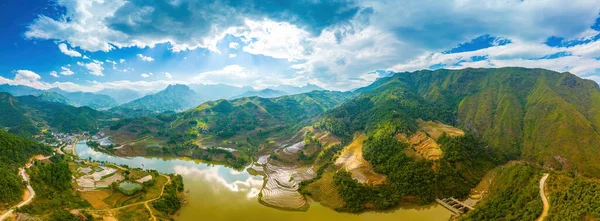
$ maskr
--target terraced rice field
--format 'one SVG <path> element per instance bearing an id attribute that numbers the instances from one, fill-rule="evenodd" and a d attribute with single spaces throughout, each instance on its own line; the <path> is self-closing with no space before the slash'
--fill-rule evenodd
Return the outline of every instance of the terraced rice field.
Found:
<path id="1" fill-rule="evenodd" d="M 268 158 L 262 157 L 258 161 L 267 161 L 262 167 L 255 170 L 262 171 L 265 175 L 265 184 L 261 191 L 260 201 L 264 204 L 278 208 L 294 210 L 304 210 L 308 209 L 308 204 L 305 197 L 298 192 L 298 185 L 301 181 L 314 178 L 316 175 L 311 166 L 276 166 L 269 163 Z"/>
<path id="2" fill-rule="evenodd" d="M 362 152 L 362 148 L 364 140 L 366 140 L 366 135 L 362 134 L 358 134 L 355 138 L 352 143 L 345 147 L 344 148 L 335 163 L 335 165 L 343 168 L 350 172 L 352 177 L 353 178 L 362 183 L 380 184 L 385 181 L 386 177 L 380 174 L 375 173 L 372 168 L 370 164 L 363 158 Z"/>

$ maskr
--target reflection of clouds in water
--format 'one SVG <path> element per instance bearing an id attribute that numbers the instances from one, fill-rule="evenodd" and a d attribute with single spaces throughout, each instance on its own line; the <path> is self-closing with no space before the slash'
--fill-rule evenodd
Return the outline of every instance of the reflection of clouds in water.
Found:
<path id="1" fill-rule="evenodd" d="M 230 171 L 230 174 L 234 175 L 238 175 L 241 174 L 246 173 L 246 172 L 242 170 L 243 171 L 239 171 L 232 169 L 228 171 Z"/>
<path id="2" fill-rule="evenodd" d="M 86 158 L 90 157 L 97 158 L 102 156 L 103 154 L 99 152 L 93 151 L 91 149 L 87 149 L 83 151 L 77 154 L 79 154 L 79 155 Z"/>
<path id="3" fill-rule="evenodd" d="M 220 176 L 218 171 L 219 167 L 213 167 L 201 169 L 196 167 L 192 167 L 177 165 L 174 169 L 175 173 L 183 175 L 183 176 L 198 177 L 202 178 L 211 183 L 219 186 L 224 187 L 233 192 L 248 192 L 247 197 L 248 199 L 256 197 L 260 191 L 260 187 L 261 189 L 264 181 L 260 178 L 257 178 L 252 176 L 248 176 L 243 180 L 236 180 L 232 182 L 228 182 L 224 177 Z M 218 186 L 215 186 L 215 191 L 217 191 Z"/>

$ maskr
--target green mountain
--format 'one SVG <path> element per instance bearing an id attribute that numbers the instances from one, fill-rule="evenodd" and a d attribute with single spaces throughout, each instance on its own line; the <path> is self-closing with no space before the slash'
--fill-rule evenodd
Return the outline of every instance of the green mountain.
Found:
<path id="1" fill-rule="evenodd" d="M 202 97 L 185 85 L 177 84 L 175 85 L 170 85 L 165 89 L 154 94 L 148 95 L 112 109 L 111 112 L 121 113 L 127 115 L 127 112 L 132 111 L 142 111 L 145 113 L 159 113 L 167 111 L 183 111 L 194 107 L 198 105 L 203 101 Z"/>
<path id="2" fill-rule="evenodd" d="M 34 95 L 43 93 L 43 90 L 36 89 L 31 87 L 20 85 L 15 85 L 3 84 L 1 85 L 0 86 L 0 92 L 6 92 L 11 94 L 14 96 Z"/>
<path id="3" fill-rule="evenodd" d="M 94 109 L 101 110 L 105 110 L 117 106 L 117 102 L 111 97 L 107 95 L 88 92 L 69 92 L 56 88 L 52 88 L 47 90 L 47 91 L 51 92 L 55 92 L 62 95 L 68 99 L 76 104 L 76 106 L 86 106 Z"/>
<path id="4" fill-rule="evenodd" d="M 520 158 L 554 168 L 572 170 L 591 176 L 598 176 L 600 172 L 600 135 L 597 129 L 600 125 L 600 90 L 596 82 L 579 78 L 569 73 L 561 73 L 540 69 L 509 68 L 475 69 L 424 71 L 398 73 L 391 77 L 381 79 L 369 86 L 356 91 L 359 97 L 333 110 L 321 120 L 319 125 L 339 136 L 346 137 L 359 130 L 372 131 L 384 122 L 393 122 L 400 131 L 410 132 L 416 130 L 415 119 L 437 120 L 464 128 L 480 137 L 495 151 L 508 159 Z"/>
<path id="5" fill-rule="evenodd" d="M 73 132 L 88 131 L 96 129 L 101 125 L 98 119 L 109 118 L 106 114 L 99 112 L 88 107 L 75 107 L 59 103 L 48 102 L 39 97 L 31 95 L 18 97 L 14 97 L 7 93 L 0 93 L 0 110 L 2 110 L 2 118 L 0 118 L 0 126 L 5 127 L 18 127 L 35 128 L 40 129 L 49 127 L 54 128 L 62 132 Z"/>
<path id="6" fill-rule="evenodd" d="M 73 106 L 78 106 L 78 105 L 64 96 L 55 92 L 44 92 L 42 93 L 37 95 L 33 95 L 39 98 L 40 100 L 48 102 L 56 103 L 60 103 Z"/>
<path id="7" fill-rule="evenodd" d="M 275 127 L 288 127 L 293 124 L 296 125 L 303 121 L 319 115 L 348 99 L 350 93 L 334 92 L 317 91 L 308 93 L 274 98 L 253 97 L 236 99 L 231 101 L 227 100 L 209 101 L 195 108 L 182 113 L 178 115 L 176 120 L 171 124 L 173 130 L 178 131 L 187 130 L 191 128 L 200 133 L 216 133 L 217 136 L 225 138 L 233 136 L 236 134 L 254 130 L 258 128 L 269 130 Z"/>
<path id="8" fill-rule="evenodd" d="M 351 97 L 350 93 L 318 91 L 308 93 L 274 98 L 265 98 L 255 97 L 226 100 L 208 101 L 195 108 L 180 113 L 162 114 L 155 117 L 142 117 L 120 120 L 104 132 L 113 138 L 114 142 L 118 144 L 127 144 L 135 152 L 157 155 L 173 155 L 226 163 L 237 168 L 241 168 L 247 164 L 253 153 L 271 144 L 274 139 L 284 139 L 295 133 L 301 128 L 311 124 L 322 114 L 328 110 L 346 101 Z M 231 152 L 220 149 L 209 149 L 213 148 L 231 148 L 238 150 L 234 156 Z M 137 140 L 133 145 L 132 140 Z"/>
<path id="9" fill-rule="evenodd" d="M 253 97 L 255 96 L 265 98 L 269 98 L 280 97 L 288 94 L 286 92 L 267 88 L 268 89 L 265 89 L 257 91 L 248 91 L 242 94 L 233 97 L 234 99 L 238 98 L 249 97 Z"/>
<path id="10" fill-rule="evenodd" d="M 91 108 L 98 109 L 106 109 L 117 106 L 117 104 L 114 99 L 109 96 L 101 94 L 97 94 L 88 92 L 70 92 L 64 91 L 58 88 L 53 88 L 46 90 L 41 90 L 26 86 L 20 85 L 14 85 L 4 84 L 0 86 L 0 92 L 6 92 L 12 94 L 13 96 L 38 95 L 42 95 L 43 98 L 53 102 L 58 102 L 74 106 L 87 106 Z M 56 94 L 63 96 L 61 97 L 57 96 Z"/>

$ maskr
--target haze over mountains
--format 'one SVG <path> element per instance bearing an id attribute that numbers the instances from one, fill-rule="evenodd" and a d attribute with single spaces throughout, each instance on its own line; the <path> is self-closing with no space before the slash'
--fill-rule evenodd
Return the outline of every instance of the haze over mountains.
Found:
<path id="1" fill-rule="evenodd" d="M 77 132 L 99 130 L 113 138 L 112 142 L 122 145 L 117 149 L 105 149 L 116 155 L 187 157 L 222 163 L 237 168 L 244 168 L 258 156 L 266 157 L 269 165 L 293 165 L 299 168 L 315 168 L 317 175 L 310 179 L 300 181 L 290 192 L 299 195 L 319 196 L 316 201 L 339 202 L 330 207 L 339 211 L 359 212 L 370 209 L 381 210 L 392 208 L 408 200 L 412 203 L 432 203 L 437 198 L 455 197 L 464 199 L 495 168 L 508 168 L 494 182 L 536 186 L 540 170 L 553 169 L 557 176 L 595 179 L 600 177 L 600 134 L 595 128 L 600 127 L 600 88 L 597 83 L 570 74 L 538 69 L 514 68 L 470 69 L 402 72 L 380 78 L 370 85 L 350 92 L 314 91 L 293 95 L 274 89 L 244 92 L 240 98 L 209 100 L 186 85 L 171 85 L 163 90 L 104 111 L 66 105 L 67 98 L 60 93 L 44 91 L 40 94 L 15 97 L 7 93 L 0 93 L 0 109 L 3 114 L 0 125 L 15 134 L 30 136 L 45 130 Z M 536 191 L 527 189 L 507 194 L 493 193 L 481 203 L 487 214 L 494 214 L 494 200 L 500 199 L 520 205 L 528 211 L 537 211 L 537 206 L 519 201 L 523 194 L 535 196 Z M 364 165 L 355 170 L 341 163 L 353 158 L 343 155 L 349 151 Z M 297 152 L 288 149 L 290 143 L 304 143 Z M 21 87 L 12 89 L 16 93 L 25 93 L 33 90 Z M 217 85 L 213 88 L 243 90 L 239 87 Z M 511 165 L 510 161 L 527 163 L 520 166 Z M 504 189 L 493 185 L 492 190 L 499 191 Z M 477 212 L 467 216 L 486 216 Z M 536 217 L 538 212 L 531 212 L 527 216 Z M 521 178 L 507 181 L 506 176 Z M 282 179 L 269 185 L 281 185 Z M 371 182 L 375 176 L 378 183 Z"/>
<path id="2" fill-rule="evenodd" d="M 70 92 L 64 91 L 58 88 L 52 88 L 47 90 L 43 90 L 21 85 L 14 85 L 4 84 L 0 86 L 0 92 L 6 92 L 16 96 L 33 95 L 38 96 L 47 101 L 56 102 L 74 106 L 87 106 L 94 109 L 101 110 L 113 109 L 111 110 L 121 113 L 125 110 L 133 111 L 135 116 L 164 112 L 165 111 L 182 111 L 196 106 L 205 101 L 223 99 L 257 96 L 262 97 L 273 97 L 303 93 L 323 89 L 315 85 L 310 84 L 300 87 L 285 85 L 276 86 L 277 90 L 268 88 L 261 90 L 256 90 L 248 86 L 240 87 L 223 84 L 211 84 L 171 85 L 164 89 L 155 93 L 144 95 L 143 93 L 130 89 L 106 89 L 96 92 Z"/>

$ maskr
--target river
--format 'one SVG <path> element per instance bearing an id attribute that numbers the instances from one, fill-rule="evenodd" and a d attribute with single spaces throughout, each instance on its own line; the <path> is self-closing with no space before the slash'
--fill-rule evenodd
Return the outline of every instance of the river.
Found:
<path id="1" fill-rule="evenodd" d="M 263 177 L 251 175 L 244 171 L 238 171 L 219 165 L 209 165 L 205 163 L 191 160 L 168 158 L 157 158 L 135 157 L 125 158 L 112 156 L 104 153 L 98 152 L 90 148 L 83 142 L 79 142 L 76 146 L 77 153 L 81 159 L 89 159 L 109 162 L 147 169 L 153 169 L 163 173 L 176 173 L 182 175 L 189 202 L 183 207 L 178 220 L 182 221 L 193 220 L 237 220 L 286 221 L 341 220 L 347 221 L 360 220 L 374 220 L 381 221 L 394 220 L 415 221 L 419 220 L 446 221 L 450 217 L 451 213 L 439 205 L 402 207 L 393 211 L 375 212 L 368 212 L 357 214 L 340 213 L 322 206 L 318 203 L 312 202 L 307 212 L 296 212 L 284 211 L 268 207 L 259 203 L 257 197 L 263 184 Z"/>

